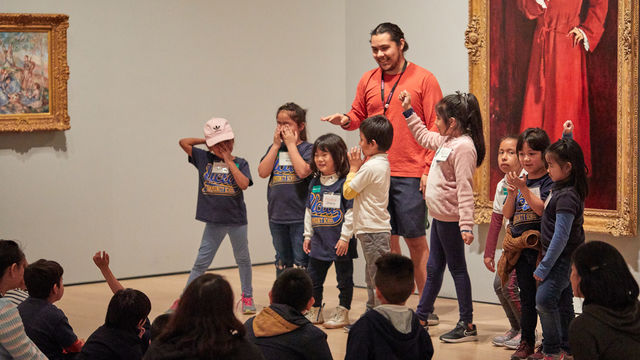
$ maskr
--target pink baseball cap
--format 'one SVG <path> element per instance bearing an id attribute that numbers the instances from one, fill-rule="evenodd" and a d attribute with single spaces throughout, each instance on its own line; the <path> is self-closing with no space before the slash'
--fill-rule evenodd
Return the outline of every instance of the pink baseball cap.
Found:
<path id="1" fill-rule="evenodd" d="M 226 119 L 222 118 L 213 118 L 207 121 L 204 127 L 204 133 L 207 146 L 212 146 L 219 143 L 227 140 L 234 139 L 234 135 L 231 127 Z"/>

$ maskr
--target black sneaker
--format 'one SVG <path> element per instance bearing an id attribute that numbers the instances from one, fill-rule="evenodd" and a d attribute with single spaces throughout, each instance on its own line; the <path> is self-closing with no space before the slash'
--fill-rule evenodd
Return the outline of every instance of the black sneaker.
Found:
<path id="1" fill-rule="evenodd" d="M 451 343 L 456 343 L 474 341 L 478 341 L 477 334 L 477 330 L 475 325 L 466 323 L 462 321 L 459 321 L 453 330 L 440 336 L 439 339 L 444 342 Z"/>
<path id="2" fill-rule="evenodd" d="M 429 326 L 434 326 L 439 324 L 440 323 L 439 318 L 436 314 L 432 313 L 428 315 L 427 324 Z"/>

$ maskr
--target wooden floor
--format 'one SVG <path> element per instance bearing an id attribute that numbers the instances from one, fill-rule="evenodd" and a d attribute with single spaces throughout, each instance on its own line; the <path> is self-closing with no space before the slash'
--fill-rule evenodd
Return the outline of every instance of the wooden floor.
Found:
<path id="1" fill-rule="evenodd" d="M 513 351 L 493 346 L 491 342 L 491 337 L 502 333 L 508 329 L 508 323 L 500 306 L 488 304 L 474 303 L 474 320 L 479 330 L 479 341 L 475 342 L 456 344 L 441 343 L 437 337 L 453 328 L 458 319 L 457 301 L 439 298 L 436 302 L 436 312 L 442 320 L 440 324 L 429 329 L 435 350 L 434 359 L 486 360 L 491 359 L 508 359 Z M 106 283 L 66 286 L 63 299 L 55 304 L 65 312 L 78 337 L 85 339 L 99 326 L 103 324 L 107 306 L 112 295 Z M 187 274 L 122 281 L 124 286 L 141 290 L 150 297 L 152 303 L 151 319 L 164 312 L 179 295 L 187 279 Z M 254 266 L 253 277 L 254 298 L 259 310 L 268 304 L 268 292 L 276 276 L 272 265 Z M 327 333 L 330 347 L 335 359 L 343 359 L 345 354 L 347 335 L 342 329 L 330 330 L 323 329 Z M 331 311 L 338 303 L 335 275 L 332 268 L 327 278 L 324 294 L 327 312 L 325 318 L 331 315 Z M 350 318 L 353 322 L 364 311 L 367 296 L 365 289 L 355 288 Z M 237 269 L 213 271 L 225 276 L 231 283 L 237 297 L 240 293 L 240 284 Z M 415 308 L 418 302 L 418 295 L 412 295 L 406 305 Z M 237 315 L 243 322 L 249 316 Z M 118 269 L 113 269 L 116 276 Z"/>

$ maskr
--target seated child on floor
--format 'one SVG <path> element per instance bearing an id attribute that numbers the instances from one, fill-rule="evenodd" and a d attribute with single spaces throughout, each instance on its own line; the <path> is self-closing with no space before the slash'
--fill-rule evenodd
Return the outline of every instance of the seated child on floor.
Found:
<path id="1" fill-rule="evenodd" d="M 146 331 L 143 326 L 147 321 L 147 317 L 151 309 L 150 299 L 140 291 L 128 288 L 117 291 L 112 297 L 108 307 L 104 325 L 100 326 L 88 339 L 76 360 L 141 360 L 146 347 L 142 346 L 141 339 Z"/>
<path id="2" fill-rule="evenodd" d="M 277 278 L 269 294 L 270 306 L 265 308 L 257 315 L 246 321 L 245 326 L 247 330 L 247 340 L 257 345 L 267 360 L 300 359 L 333 359 L 327 341 L 327 334 L 315 327 L 303 314 L 309 310 L 314 302 L 312 295 L 312 283 L 310 277 L 301 269 L 290 268 L 283 271 Z"/>
<path id="3" fill-rule="evenodd" d="M 397 254 L 387 254 L 380 257 L 376 262 L 377 271 L 375 277 L 375 293 L 382 304 L 367 312 L 353 325 L 348 336 L 345 360 L 356 359 L 431 359 L 433 355 L 433 346 L 429 335 L 414 312 L 404 304 L 414 290 L 413 262 L 408 258 Z"/>
<path id="4" fill-rule="evenodd" d="M 53 304 L 62 298 L 64 293 L 64 286 L 62 282 L 63 268 L 55 261 L 41 259 L 27 266 L 24 272 L 24 279 L 30 297 L 17 307 L 24 324 L 26 334 L 50 360 L 65 359 L 71 358 L 82 349 L 83 343 L 75 334 L 63 311 Z"/>

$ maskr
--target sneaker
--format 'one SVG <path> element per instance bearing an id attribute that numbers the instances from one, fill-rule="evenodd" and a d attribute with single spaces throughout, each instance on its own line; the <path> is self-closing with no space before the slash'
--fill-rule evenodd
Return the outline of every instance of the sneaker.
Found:
<path id="1" fill-rule="evenodd" d="M 517 348 L 515 353 L 511 355 L 511 360 L 525 360 L 529 358 L 534 352 L 534 347 L 529 344 L 525 341 L 522 341 Z"/>
<path id="2" fill-rule="evenodd" d="M 449 343 L 456 343 L 472 341 L 477 341 L 477 330 L 475 325 L 467 323 L 463 321 L 459 321 L 454 329 L 449 332 L 442 335 L 439 338 L 441 341 Z"/>
<path id="3" fill-rule="evenodd" d="M 439 318 L 436 314 L 432 313 L 428 315 L 427 324 L 429 326 L 434 326 L 439 324 Z"/>
<path id="4" fill-rule="evenodd" d="M 521 342 L 521 332 L 518 332 L 515 336 L 510 339 L 505 341 L 502 346 L 504 346 L 509 349 L 514 350 L 518 349 L 519 346 Z"/>
<path id="5" fill-rule="evenodd" d="M 324 320 L 322 310 L 323 307 L 311 307 L 304 316 L 313 324 L 320 324 L 324 323 Z"/>
<path id="6" fill-rule="evenodd" d="M 179 298 L 175 300 L 169 308 L 169 309 L 166 310 L 165 313 L 170 314 L 175 312 L 179 304 L 180 300 L 180 298 Z"/>
<path id="7" fill-rule="evenodd" d="M 332 318 L 325 322 L 324 321 L 323 327 L 327 329 L 334 329 L 341 328 L 345 326 L 350 324 L 348 313 L 349 313 L 349 310 L 342 306 L 337 306 Z"/>
<path id="8" fill-rule="evenodd" d="M 556 354 L 545 354 L 543 359 L 546 360 L 565 360 L 565 353 L 563 352 Z"/>
<path id="9" fill-rule="evenodd" d="M 543 360 L 545 356 L 542 350 L 542 346 L 541 345 L 536 347 L 536 351 L 526 359 L 530 360 Z"/>
<path id="10" fill-rule="evenodd" d="M 350 325 L 345 325 L 343 328 L 343 329 L 345 333 L 349 333 L 350 330 L 352 326 L 352 324 L 348 324 Z"/>
<path id="11" fill-rule="evenodd" d="M 245 315 L 255 314 L 256 312 L 256 308 L 253 301 L 252 297 L 245 297 L 244 292 L 241 297 L 242 309 L 242 313 Z"/>
<path id="12" fill-rule="evenodd" d="M 516 337 L 520 338 L 520 331 L 518 331 L 512 328 L 513 329 L 508 330 L 505 334 L 496 336 L 492 339 L 492 343 L 496 346 L 505 346 L 505 342 L 510 340 Z M 520 342 L 519 338 L 518 340 L 518 344 Z"/>

